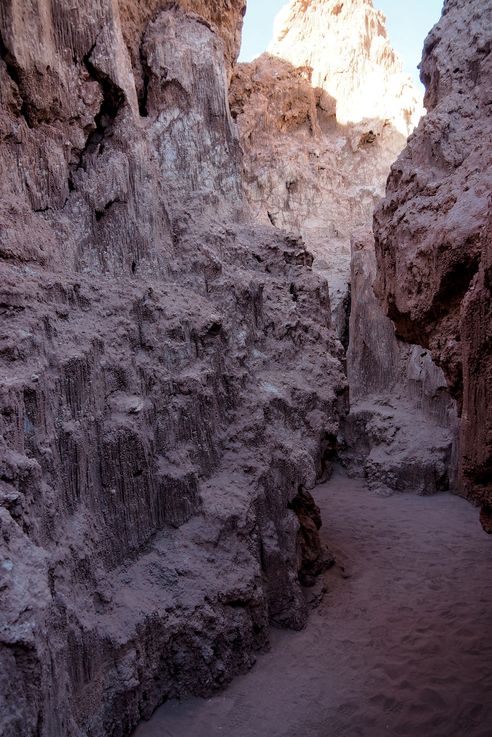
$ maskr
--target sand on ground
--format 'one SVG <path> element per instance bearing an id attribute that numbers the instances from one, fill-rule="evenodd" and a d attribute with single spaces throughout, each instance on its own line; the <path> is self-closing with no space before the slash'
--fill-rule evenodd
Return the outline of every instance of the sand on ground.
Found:
<path id="1" fill-rule="evenodd" d="M 329 483 L 314 490 L 324 518 L 323 536 L 340 564 L 325 575 L 328 592 L 301 633 L 273 630 L 271 652 L 259 656 L 254 668 L 213 698 L 170 702 L 157 710 L 151 720 L 138 726 L 134 737 L 357 737 L 410 736 L 415 737 L 492 737 L 492 537 L 485 536 L 479 524 L 477 510 L 461 498 L 444 493 L 430 498 L 403 494 L 385 498 L 372 495 L 360 480 L 350 480 L 338 472 Z"/>

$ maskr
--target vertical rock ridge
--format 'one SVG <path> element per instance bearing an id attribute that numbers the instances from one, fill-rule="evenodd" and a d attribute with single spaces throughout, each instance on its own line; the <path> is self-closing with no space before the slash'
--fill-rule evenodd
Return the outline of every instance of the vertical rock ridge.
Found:
<path id="1" fill-rule="evenodd" d="M 445 374 L 451 392 L 458 402 L 460 413 L 459 487 L 463 494 L 482 506 L 482 519 L 486 528 L 490 530 L 492 462 L 490 395 L 492 384 L 490 338 L 491 331 L 490 246 L 490 222 L 492 182 L 490 175 L 490 117 L 488 110 L 491 94 L 491 37 L 492 6 L 488 3 L 448 0 L 444 5 L 442 18 L 426 39 L 421 67 L 421 77 L 426 86 L 425 102 L 428 112 L 390 172 L 385 199 L 375 214 L 374 229 L 378 262 L 378 292 L 384 307 L 402 338 L 427 346 Z"/>

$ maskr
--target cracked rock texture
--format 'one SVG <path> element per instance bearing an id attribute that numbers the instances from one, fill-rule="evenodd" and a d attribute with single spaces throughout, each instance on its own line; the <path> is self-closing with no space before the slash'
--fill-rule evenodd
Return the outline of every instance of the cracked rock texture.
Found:
<path id="1" fill-rule="evenodd" d="M 491 51 L 492 5 L 489 0 L 446 0 L 442 17 L 426 39 L 421 68 L 421 77 L 426 86 L 425 105 L 428 111 L 392 169 L 385 198 L 375 215 L 374 226 L 378 264 L 378 294 L 400 337 L 426 347 L 444 371 L 450 390 L 459 404 L 460 425 L 459 489 L 482 507 L 481 517 L 485 528 L 492 532 L 492 226 L 492 152 L 491 148 L 492 58 Z"/>
<path id="2" fill-rule="evenodd" d="M 236 50 L 243 2 L 153 4 L 90 0 L 82 6 L 65 0 L 25 3 L 9 0 L 0 6 L 0 311 L 2 315 L 0 413 L 0 732 L 3 737 L 102 737 L 126 735 L 165 698 L 190 693 L 207 694 L 253 663 L 255 651 L 267 646 L 269 622 L 300 628 L 308 615 L 298 573 L 316 568 L 317 511 L 305 504 L 301 527 L 292 505 L 300 486 L 310 488 L 330 470 L 329 448 L 346 405 L 341 348 L 330 325 L 330 303 L 326 280 L 311 268 L 313 258 L 299 239 L 251 221 L 242 194 L 240 148 L 227 103 L 227 70 Z M 184 10 L 207 11 L 204 18 Z"/>
<path id="3" fill-rule="evenodd" d="M 230 92 L 231 110 L 239 125 L 243 153 L 245 192 L 256 218 L 301 235 L 315 258 L 313 266 L 329 280 L 334 323 L 342 343 L 348 348 L 347 365 L 352 409 L 344 425 L 345 447 L 342 457 L 352 472 L 364 472 L 370 487 L 384 493 L 412 489 L 424 494 L 447 488 L 454 475 L 456 416 L 441 372 L 421 347 L 408 348 L 395 338 L 394 329 L 374 297 L 375 255 L 370 230 L 374 208 L 383 195 L 390 166 L 399 154 L 421 111 L 417 94 L 389 43 L 382 15 L 366 0 L 291 2 L 279 16 L 269 54 L 235 68 Z M 349 123 L 349 110 L 358 112 Z"/>

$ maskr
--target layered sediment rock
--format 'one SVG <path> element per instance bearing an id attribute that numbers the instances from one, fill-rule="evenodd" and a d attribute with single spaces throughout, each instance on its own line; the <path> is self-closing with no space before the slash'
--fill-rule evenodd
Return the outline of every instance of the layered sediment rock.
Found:
<path id="1" fill-rule="evenodd" d="M 375 255 L 370 229 L 374 207 L 382 197 L 389 170 L 421 113 L 418 96 L 389 43 L 382 15 L 366 0 L 339 3 L 331 0 L 292 1 L 279 15 L 269 52 L 250 63 L 237 65 L 230 90 L 231 111 L 239 123 L 245 173 L 245 192 L 256 218 L 301 235 L 315 258 L 313 266 L 329 280 L 334 323 L 348 352 L 347 363 L 352 408 L 344 426 L 345 444 L 343 461 L 355 473 L 364 472 L 372 489 L 382 491 L 411 490 L 426 494 L 448 487 L 455 463 L 455 411 L 445 389 L 442 373 L 420 347 L 407 348 L 395 338 L 394 329 L 374 297 Z M 350 332 L 348 319 L 351 304 Z"/>
<path id="2" fill-rule="evenodd" d="M 325 439 L 336 435 L 346 399 L 340 347 L 331 328 L 327 282 L 311 270 L 312 258 L 299 240 L 249 221 L 243 202 L 239 145 L 227 104 L 227 63 L 241 19 L 242 3 L 209 3 L 206 19 L 186 13 L 175 3 L 129 20 L 129 3 L 88 2 L 82 11 L 69 2 L 41 2 L 29 8 L 13 0 L 1 5 L 0 120 L 2 379 L 0 402 L 0 591 L 0 732 L 6 737 L 54 737 L 124 735 L 166 697 L 209 692 L 252 663 L 255 651 L 267 645 L 269 621 L 300 628 L 306 619 L 306 604 L 299 584 L 304 538 L 294 511 L 288 508 L 302 483 L 309 489 L 326 470 Z"/>
<path id="3" fill-rule="evenodd" d="M 400 336 L 428 348 L 445 373 L 450 390 L 460 404 L 460 487 L 463 493 L 481 505 L 483 525 L 490 530 L 492 515 L 492 300 L 491 296 L 492 242 L 491 232 L 492 177 L 490 104 L 492 97 L 492 66 L 491 45 L 492 7 L 490 2 L 447 0 L 444 5 L 442 18 L 426 39 L 420 75 L 426 86 L 425 105 L 428 112 L 391 171 L 385 199 L 376 213 L 374 225 L 379 274 L 378 293 Z"/>

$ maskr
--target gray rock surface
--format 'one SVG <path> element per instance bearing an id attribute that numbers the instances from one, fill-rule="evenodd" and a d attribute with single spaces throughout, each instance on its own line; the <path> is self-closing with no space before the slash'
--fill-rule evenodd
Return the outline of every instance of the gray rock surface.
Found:
<path id="1" fill-rule="evenodd" d="M 190 693 L 207 694 L 253 663 L 255 652 L 267 646 L 269 622 L 301 628 L 308 610 L 297 576 L 303 565 L 303 539 L 296 515 L 289 507 L 301 483 L 310 489 L 324 470 L 323 438 L 337 432 L 346 399 L 340 347 L 331 328 L 327 282 L 311 270 L 312 258 L 299 240 L 250 222 L 243 200 L 239 143 L 227 102 L 227 45 L 232 17 L 240 24 L 242 3 L 213 3 L 215 25 L 174 5 L 130 23 L 127 3 L 93 0 L 81 6 L 65 0 L 28 5 L 12 0 L 0 7 L 0 258 L 1 291 L 0 484 L 0 730 L 2 737 L 99 737 L 126 735 L 165 698 Z M 139 63 L 135 64 L 131 39 L 138 41 Z M 224 8 L 224 28 L 220 27 L 219 5 Z"/>

